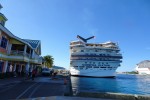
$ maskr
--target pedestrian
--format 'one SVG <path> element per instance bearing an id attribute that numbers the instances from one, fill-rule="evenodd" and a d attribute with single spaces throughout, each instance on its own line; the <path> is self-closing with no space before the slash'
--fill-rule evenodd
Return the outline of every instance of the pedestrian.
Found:
<path id="1" fill-rule="evenodd" d="M 36 73 L 36 69 L 33 69 L 32 74 L 32 80 L 34 80 Z"/>
<path id="2" fill-rule="evenodd" d="M 54 77 L 56 77 L 57 73 L 58 72 L 54 72 Z"/>
<path id="3" fill-rule="evenodd" d="M 29 79 L 29 74 L 28 70 L 25 70 L 25 78 L 26 80 Z"/>
<path id="4" fill-rule="evenodd" d="M 29 75 L 28 73 L 29 76 L 27 77 L 31 78 L 32 74 L 32 68 L 30 66 L 29 71 Z"/>
<path id="5" fill-rule="evenodd" d="M 50 75 L 52 78 L 54 70 L 52 69 L 50 72 Z"/>
<path id="6" fill-rule="evenodd" d="M 56 79 L 57 72 L 53 72 L 52 75 L 52 79 Z"/>
<path id="7" fill-rule="evenodd" d="M 15 70 L 13 73 L 14 77 L 18 76 L 17 75 Z"/>

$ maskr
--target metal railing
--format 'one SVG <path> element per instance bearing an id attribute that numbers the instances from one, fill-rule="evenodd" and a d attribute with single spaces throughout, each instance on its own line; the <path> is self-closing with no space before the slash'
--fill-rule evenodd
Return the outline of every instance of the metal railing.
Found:
<path id="1" fill-rule="evenodd" d="M 24 55 L 24 51 L 12 50 L 11 50 L 10 54 L 13 55 Z"/>
<path id="2" fill-rule="evenodd" d="M 11 50 L 10 55 L 14 55 L 18 56 L 16 55 L 21 56 L 25 56 L 29 58 L 30 58 L 30 54 L 26 53 L 24 55 L 24 51 L 15 50 Z"/>
<path id="3" fill-rule="evenodd" d="M 35 53 L 34 57 L 30 56 L 32 55 L 26 52 L 24 55 L 24 51 L 15 50 L 11 50 L 10 55 L 19 56 L 23 56 L 27 57 L 31 59 L 35 62 L 38 63 L 42 63 L 42 57 L 36 54 Z"/>
<path id="4" fill-rule="evenodd" d="M 33 58 L 32 61 L 39 64 L 42 64 L 42 60 L 40 56 L 39 57 Z"/>

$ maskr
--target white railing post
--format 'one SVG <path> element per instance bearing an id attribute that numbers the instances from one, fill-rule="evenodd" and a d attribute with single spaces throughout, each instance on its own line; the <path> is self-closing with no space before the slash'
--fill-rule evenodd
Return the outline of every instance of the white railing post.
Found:
<path id="1" fill-rule="evenodd" d="M 36 57 L 35 56 L 34 50 L 32 50 L 32 58 Z"/>
<path id="2" fill-rule="evenodd" d="M 8 45 L 8 54 L 12 53 L 11 52 L 12 44 L 10 42 Z"/>
<path id="3" fill-rule="evenodd" d="M 29 71 L 29 62 L 27 62 L 26 65 L 26 71 L 30 72 Z"/>
<path id="4" fill-rule="evenodd" d="M 16 64 L 15 62 L 13 72 L 16 71 Z"/>
<path id="5" fill-rule="evenodd" d="M 32 52 L 30 48 L 29 58 L 32 58 L 31 52 Z"/>
<path id="6" fill-rule="evenodd" d="M 26 55 L 27 45 L 25 45 L 24 48 L 24 55 Z"/>
<path id="7" fill-rule="evenodd" d="M 4 70 L 4 74 L 6 72 L 8 65 L 8 61 L 6 61 L 5 63 Z"/>

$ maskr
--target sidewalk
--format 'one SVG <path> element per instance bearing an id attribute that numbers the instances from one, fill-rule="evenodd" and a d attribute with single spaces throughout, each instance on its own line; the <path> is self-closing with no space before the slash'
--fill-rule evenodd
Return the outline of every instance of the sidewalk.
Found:
<path id="1" fill-rule="evenodd" d="M 59 83 L 64 84 L 64 81 L 62 76 L 58 75 L 57 75 L 55 80 L 54 78 L 54 80 L 50 77 L 36 76 L 34 80 L 30 79 L 32 78 L 26 80 L 25 78 L 27 77 L 12 77 L 1 79 L 0 80 L 0 85 L 4 85 L 14 83 L 18 83 L 24 81 L 31 82 L 29 81 L 34 82 L 39 82 L 43 81 L 41 82 L 55 83 Z M 48 79 L 45 79 L 46 78 Z"/>
<path id="2" fill-rule="evenodd" d="M 36 98 L 22 99 L 19 100 L 115 100 L 117 99 L 110 99 L 96 98 L 90 98 L 86 97 L 88 98 L 82 97 L 75 97 L 61 96 L 53 96 L 49 97 L 42 97 Z"/>
<path id="3" fill-rule="evenodd" d="M 18 83 L 24 80 L 25 77 L 9 77 L 11 78 L 0 79 L 0 85 L 3 85 L 13 83 Z"/>

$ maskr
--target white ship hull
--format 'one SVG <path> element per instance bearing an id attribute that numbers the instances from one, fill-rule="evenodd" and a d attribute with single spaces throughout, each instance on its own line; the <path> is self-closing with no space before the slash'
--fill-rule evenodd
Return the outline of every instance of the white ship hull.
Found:
<path id="1" fill-rule="evenodd" d="M 79 76 L 92 77 L 115 77 L 116 75 L 116 74 L 115 70 L 110 70 L 112 71 L 108 70 L 93 70 L 95 69 L 91 70 L 91 69 L 84 70 L 70 69 L 70 72 L 72 76 Z"/>

